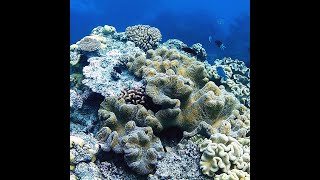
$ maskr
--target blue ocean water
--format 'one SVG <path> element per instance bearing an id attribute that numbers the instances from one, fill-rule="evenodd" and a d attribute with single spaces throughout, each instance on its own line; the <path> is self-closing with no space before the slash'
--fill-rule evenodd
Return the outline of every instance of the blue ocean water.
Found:
<path id="1" fill-rule="evenodd" d="M 70 44 L 75 43 L 90 33 L 92 29 L 98 26 L 109 25 L 116 27 L 118 32 L 124 32 L 126 27 L 140 24 L 144 24 L 156 27 L 162 32 L 162 43 L 169 39 L 178 39 L 190 46 L 195 43 L 201 43 L 208 53 L 209 62 L 217 58 L 229 57 L 241 60 L 245 62 L 248 67 L 250 64 L 250 0 L 203 0 L 199 1 L 195 0 L 163 0 L 159 1 L 141 0 L 132 1 L 128 0 L 70 0 L 70 32 Z M 214 40 L 220 40 L 226 48 L 223 50 L 216 46 Z M 208 40 L 211 35 L 211 42 Z"/>

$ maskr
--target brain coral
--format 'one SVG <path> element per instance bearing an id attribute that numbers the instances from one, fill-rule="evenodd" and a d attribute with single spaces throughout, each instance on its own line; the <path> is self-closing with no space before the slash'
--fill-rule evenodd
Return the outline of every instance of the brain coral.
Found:
<path id="1" fill-rule="evenodd" d="M 161 32 L 157 28 L 149 26 L 150 25 L 134 25 L 136 26 L 131 26 L 127 27 L 125 33 L 127 37 L 128 40 L 134 42 L 136 46 L 140 47 L 142 50 L 146 51 L 150 49 L 154 48 L 158 45 L 162 38 Z"/>
<path id="2" fill-rule="evenodd" d="M 248 144 L 251 145 L 246 141 L 250 141 L 249 139 L 241 141 L 242 143 L 247 142 L 246 146 L 245 146 L 235 139 L 229 136 L 219 133 L 211 135 L 210 139 L 205 139 L 199 146 L 201 152 L 203 152 L 200 162 L 200 167 L 203 173 L 213 178 L 219 170 L 219 172 L 228 173 L 230 170 L 235 169 L 240 170 L 244 172 L 250 173 L 250 152 Z"/>

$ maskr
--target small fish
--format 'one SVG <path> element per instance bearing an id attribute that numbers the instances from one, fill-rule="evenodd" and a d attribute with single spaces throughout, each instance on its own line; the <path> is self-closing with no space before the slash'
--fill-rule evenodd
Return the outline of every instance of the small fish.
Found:
<path id="1" fill-rule="evenodd" d="M 209 37 L 209 41 L 211 44 L 212 40 L 212 37 L 210 35 Z"/>
<path id="2" fill-rule="evenodd" d="M 228 77 L 225 72 L 221 66 L 217 66 L 219 67 L 216 67 L 217 72 L 219 76 L 221 76 L 224 80 L 228 79 Z"/>
<path id="3" fill-rule="evenodd" d="M 196 51 L 188 47 L 183 47 L 182 50 L 191 54 L 195 56 L 197 55 Z"/>
<path id="4" fill-rule="evenodd" d="M 219 40 L 216 40 L 215 42 L 216 46 L 223 50 L 226 48 L 223 43 Z"/>

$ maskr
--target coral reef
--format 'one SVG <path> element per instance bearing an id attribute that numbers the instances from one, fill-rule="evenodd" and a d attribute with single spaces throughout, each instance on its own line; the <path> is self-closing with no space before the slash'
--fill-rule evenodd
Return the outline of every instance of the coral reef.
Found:
<path id="1" fill-rule="evenodd" d="M 75 179 L 84 180 L 102 180 L 102 177 L 100 172 L 97 166 L 97 165 L 92 162 L 86 163 L 87 162 L 82 162 L 78 164 L 77 164 L 76 168 L 75 166 L 74 174 L 77 178 Z M 71 176 L 70 177 L 71 179 Z"/>
<path id="2" fill-rule="evenodd" d="M 207 71 L 209 75 L 209 79 L 217 83 L 224 85 L 227 91 L 232 92 L 239 100 L 242 103 L 248 107 L 250 107 L 250 68 L 246 67 L 245 63 L 243 61 L 235 60 L 234 60 L 230 58 L 224 58 L 220 60 L 219 59 L 215 60 L 213 65 L 206 64 Z"/>
<path id="3" fill-rule="evenodd" d="M 89 65 L 83 68 L 84 79 L 82 83 L 89 87 L 93 92 L 97 92 L 106 97 L 112 95 L 119 95 L 121 92 L 121 88 L 125 88 L 131 86 L 141 86 L 142 83 L 136 80 L 133 76 L 129 75 L 127 71 L 122 72 L 121 76 L 117 76 L 119 79 L 115 79 L 112 75 L 115 66 L 118 62 L 118 58 L 111 57 L 110 55 L 106 57 L 93 57 L 88 59 Z"/>
<path id="4" fill-rule="evenodd" d="M 76 134 L 71 133 L 70 138 L 70 170 L 74 170 L 77 169 L 78 164 L 83 162 L 84 163 L 94 162 L 96 159 L 96 155 L 99 149 L 99 146 L 97 141 L 92 135 L 88 135 L 84 133 L 74 133 Z M 78 176 L 76 172 L 77 171 L 74 171 L 77 176 Z"/>
<path id="5" fill-rule="evenodd" d="M 86 103 L 84 103 L 81 109 L 72 109 L 70 112 L 70 132 L 73 133 L 82 132 L 86 132 L 90 131 L 97 122 L 98 116 L 97 114 L 98 108 L 86 105 Z"/>
<path id="6" fill-rule="evenodd" d="M 242 61 L 225 58 L 221 60 L 216 60 L 213 65 L 208 65 L 206 51 L 199 42 L 189 47 L 179 39 L 170 39 L 164 43 L 160 43 L 162 36 L 159 29 L 146 25 L 139 25 L 127 27 L 125 32 L 117 32 L 113 26 L 106 25 L 94 28 L 90 35 L 70 46 L 70 179 L 143 179 L 154 180 L 163 179 L 196 180 L 219 179 L 250 179 L 250 71 Z"/>
<path id="7" fill-rule="evenodd" d="M 136 46 L 140 47 L 142 50 L 147 51 L 147 50 L 155 48 L 159 43 L 162 39 L 162 37 L 161 33 L 158 28 L 152 27 L 148 25 L 134 25 L 136 26 L 131 26 L 127 27 L 125 31 L 127 39 L 130 41 L 134 42 Z"/>
<path id="8" fill-rule="evenodd" d="M 236 169 L 244 171 L 250 174 L 250 148 L 248 144 L 245 146 L 235 139 L 229 136 L 223 135 L 225 134 L 216 133 L 211 135 L 210 139 L 205 139 L 199 146 L 201 152 L 203 152 L 200 163 L 201 168 L 203 173 L 211 177 L 214 177 L 216 173 L 220 172 L 227 173 L 232 169 Z M 244 140 L 241 142 L 245 142 Z"/>
<path id="9" fill-rule="evenodd" d="M 201 169 L 200 171 L 199 163 L 201 156 L 199 149 L 196 144 L 189 140 L 183 140 L 176 146 L 171 148 L 167 147 L 167 152 L 161 160 L 157 164 L 155 173 L 148 176 L 148 180 L 176 179 L 183 180 L 181 179 L 196 180 L 207 180 L 212 179 L 202 174 Z"/>
<path id="10" fill-rule="evenodd" d="M 83 70 L 84 79 L 82 83 L 89 87 L 93 91 L 101 94 L 106 97 L 112 95 L 118 95 L 121 93 L 121 89 L 131 86 L 141 86 L 141 82 L 135 79 L 135 77 L 129 74 L 127 70 L 122 68 L 121 64 L 126 60 L 132 56 L 134 56 L 137 54 L 144 53 L 138 48 L 134 47 L 134 44 L 129 42 L 125 43 L 121 42 L 115 42 L 109 38 L 107 38 L 108 46 L 103 49 L 99 52 L 101 57 L 92 57 L 88 59 L 89 65 L 84 67 Z"/>
<path id="11" fill-rule="evenodd" d="M 110 163 L 106 161 L 104 162 L 98 162 L 98 164 L 97 165 L 103 177 L 103 179 L 114 180 L 138 180 L 140 179 L 137 175 L 130 173 L 121 167 L 117 167 L 113 162 Z"/>

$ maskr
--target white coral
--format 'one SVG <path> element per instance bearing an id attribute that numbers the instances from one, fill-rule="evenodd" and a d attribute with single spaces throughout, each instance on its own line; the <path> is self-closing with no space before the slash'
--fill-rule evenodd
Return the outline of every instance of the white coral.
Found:
<path id="1" fill-rule="evenodd" d="M 232 169 L 241 170 L 248 173 L 250 172 L 250 151 L 248 151 L 248 144 L 247 140 L 241 140 L 242 143 L 246 143 L 245 146 L 239 142 L 233 137 L 218 133 L 214 133 L 216 134 L 211 135 L 210 139 L 205 139 L 199 146 L 201 152 L 203 152 L 200 162 L 200 167 L 203 173 L 209 176 L 214 177 L 216 172 L 220 170 L 225 173 L 227 173 Z"/>

